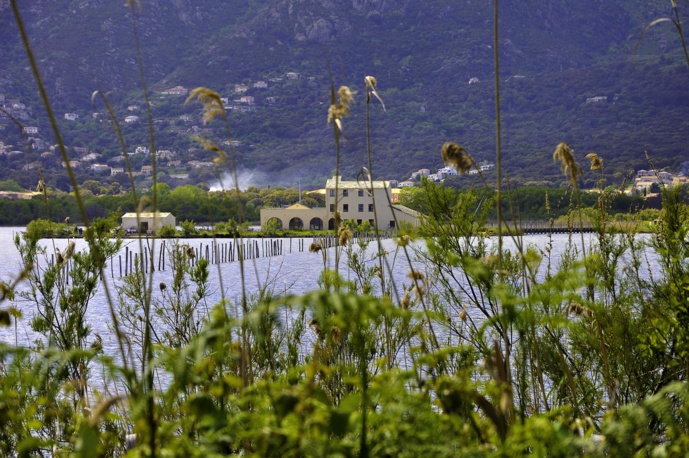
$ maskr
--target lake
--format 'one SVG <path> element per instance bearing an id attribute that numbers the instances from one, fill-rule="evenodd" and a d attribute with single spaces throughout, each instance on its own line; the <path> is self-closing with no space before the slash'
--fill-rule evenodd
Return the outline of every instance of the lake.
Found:
<path id="1" fill-rule="evenodd" d="M 307 250 L 313 239 L 282 239 L 283 255 L 257 258 L 245 261 L 247 289 L 250 295 L 256 293 L 262 288 L 267 288 L 277 294 L 285 292 L 299 294 L 318 289 L 318 280 L 323 268 L 323 260 L 320 253 L 311 253 Z M 231 301 L 233 309 L 230 313 L 234 314 L 241 295 L 241 275 L 238 261 L 209 265 L 211 291 L 208 308 L 219 302 L 223 295 L 220 291 L 218 277 L 222 276 L 225 297 Z M 87 318 L 92 328 L 92 335 L 99 334 L 103 338 L 104 353 L 118 357 L 117 343 L 113 333 L 109 330 L 110 314 L 102 284 L 87 310 Z M 169 239 L 125 239 L 121 251 L 105 269 L 105 281 L 113 297 L 117 297 L 114 289 L 123 282 L 119 272 L 124 262 L 125 253 L 140 253 L 141 243 L 154 251 L 156 261 L 164 242 L 166 249 L 176 241 Z M 30 321 L 36 306 L 28 301 L 17 300 L 1 304 L 0 308 L 6 309 L 11 305 L 22 311 L 23 316 L 17 324 L 16 333 L 14 327 L 0 329 L 0 341 L 10 344 L 28 345 L 39 337 L 30 329 Z M 10 282 L 20 270 L 20 256 L 13 242 L 14 235 L 21 232 L 24 227 L 0 228 L 0 280 Z M 408 283 L 409 264 L 394 240 L 383 240 L 383 246 L 401 298 L 403 285 Z M 557 260 L 566 247 L 569 237 L 565 234 L 552 235 L 552 260 Z M 167 269 L 163 271 L 156 270 L 153 275 L 153 295 L 162 294 L 157 286 L 162 281 L 170 284 L 173 277 L 168 264 Z M 56 249 L 64 250 L 70 240 L 64 239 L 46 239 L 41 242 L 47 249 L 49 261 Z M 532 245 L 544 249 L 549 240 L 548 235 L 529 235 L 523 237 L 524 246 Z M 179 243 L 200 248 L 201 253 L 212 239 L 180 239 Z M 369 246 L 364 258 L 372 265 L 377 264 L 372 255 L 377 251 L 375 240 Z M 340 272 L 348 280 L 352 274 L 345 266 L 343 256 Z M 88 249 L 85 240 L 76 239 L 76 251 Z M 507 250 L 515 247 L 511 238 L 504 238 L 504 245 Z M 328 252 L 328 263 L 331 267 L 334 259 L 334 248 L 329 248 Z M 413 264 L 415 269 L 424 270 L 423 263 L 414 259 Z M 251 243 L 264 244 L 264 239 L 245 239 Z M 585 234 L 584 239 L 587 246 L 591 243 L 592 234 Z M 581 237 L 577 234 L 571 240 L 576 244 L 581 244 Z M 218 239 L 219 244 L 229 243 L 232 239 Z M 498 243 L 493 237 L 488 243 Z M 20 284 L 19 289 L 25 288 L 26 284 Z M 638 237 L 649 238 L 647 234 Z M 420 247 L 421 241 L 415 246 Z"/>

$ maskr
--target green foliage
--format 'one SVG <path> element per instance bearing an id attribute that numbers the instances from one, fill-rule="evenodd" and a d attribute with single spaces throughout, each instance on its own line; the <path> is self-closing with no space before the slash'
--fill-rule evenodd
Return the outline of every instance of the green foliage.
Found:
<path id="1" fill-rule="evenodd" d="M 194 222 L 195 221 L 185 220 L 179 223 L 182 231 L 183 236 L 188 236 L 197 235 L 198 231 Z"/>
<path id="2" fill-rule="evenodd" d="M 162 227 L 157 231 L 157 236 L 165 238 L 166 237 L 173 237 L 177 235 L 177 231 L 175 227 L 170 225 L 166 225 Z"/>
<path id="3" fill-rule="evenodd" d="M 13 179 L 6 179 L 8 180 L 4 180 L 0 181 L 0 191 L 4 191 L 21 192 L 26 191 Z"/>

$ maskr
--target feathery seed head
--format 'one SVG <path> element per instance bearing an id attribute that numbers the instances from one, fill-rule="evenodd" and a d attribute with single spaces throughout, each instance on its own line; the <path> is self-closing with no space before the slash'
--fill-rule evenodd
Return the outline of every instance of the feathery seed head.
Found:
<path id="1" fill-rule="evenodd" d="M 309 252 L 314 253 L 320 252 L 322 249 L 322 245 L 316 242 L 312 242 L 310 246 L 309 247 Z"/>
<path id="2" fill-rule="evenodd" d="M 565 142 L 561 142 L 556 148 L 553 154 L 553 158 L 555 162 L 560 161 L 561 163 L 561 170 L 564 175 L 569 175 L 570 178 L 574 187 L 578 189 L 578 178 L 581 174 L 581 169 L 574 157 L 574 150 Z"/>
<path id="3" fill-rule="evenodd" d="M 594 171 L 601 170 L 602 170 L 603 164 L 603 159 L 595 153 L 592 152 L 588 154 L 587 153 L 586 158 L 590 160 L 590 170 Z"/>
<path id="4" fill-rule="evenodd" d="M 74 241 L 70 241 L 67 246 L 64 252 L 64 260 L 66 260 L 70 259 L 74 251 L 75 247 L 75 243 Z"/>
<path id="5" fill-rule="evenodd" d="M 365 76 L 366 94 L 366 104 L 370 103 L 371 99 L 371 93 L 378 99 L 382 106 L 384 111 L 386 111 L 385 104 L 380 96 L 377 91 L 377 81 L 375 77 L 371 76 Z"/>
<path id="6" fill-rule="evenodd" d="M 186 104 L 195 99 L 202 103 L 204 111 L 203 119 L 204 125 L 218 116 L 225 117 L 225 108 L 218 93 L 210 89 L 203 87 L 199 87 L 194 89 L 193 89 L 188 97 L 185 101 Z"/>
<path id="7" fill-rule="evenodd" d="M 193 248 L 191 247 L 187 247 L 185 251 L 185 253 L 188 259 L 194 259 L 195 257 L 195 252 Z"/>
<path id="8" fill-rule="evenodd" d="M 213 163 L 216 165 L 220 165 L 227 162 L 227 156 L 226 152 L 219 147 L 216 143 L 210 140 L 201 137 L 193 136 L 192 139 L 199 142 L 206 150 L 211 152 L 215 154 L 215 157 L 213 159 Z"/>
<path id="9" fill-rule="evenodd" d="M 444 163 L 452 167 L 460 174 L 465 173 L 471 170 L 475 163 L 473 159 L 463 147 L 455 142 L 446 142 L 441 149 L 441 153 Z"/>
<path id="10" fill-rule="evenodd" d="M 401 305 L 403 309 L 407 309 L 410 307 L 411 303 L 411 298 L 410 291 L 406 289 L 403 297 L 401 301 Z"/>
<path id="11" fill-rule="evenodd" d="M 351 239 L 353 235 L 351 230 L 349 228 L 345 227 L 340 227 L 339 230 L 339 245 L 343 246 L 347 244 Z"/>
<path id="12" fill-rule="evenodd" d="M 415 281 L 423 281 L 425 280 L 425 276 L 422 272 L 415 270 L 411 270 L 407 275 L 407 277 Z"/>
<path id="13" fill-rule="evenodd" d="M 346 86 L 341 86 L 338 92 L 339 103 L 333 104 L 329 107 L 327 121 L 329 125 L 332 120 L 337 127 L 339 131 L 343 131 L 342 122 L 342 118 L 350 114 L 350 105 L 353 101 L 353 96 L 357 93 L 352 91 Z"/>

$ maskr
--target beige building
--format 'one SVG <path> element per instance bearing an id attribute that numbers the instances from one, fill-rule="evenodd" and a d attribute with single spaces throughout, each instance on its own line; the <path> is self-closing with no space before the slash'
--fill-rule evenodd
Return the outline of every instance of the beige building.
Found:
<path id="1" fill-rule="evenodd" d="M 360 224 L 367 220 L 374 227 L 382 230 L 395 229 L 400 222 L 410 223 L 415 226 L 419 224 L 421 215 L 417 212 L 401 205 L 397 205 L 393 199 L 389 181 L 373 181 L 372 191 L 368 189 L 371 184 L 366 182 L 338 180 L 337 187 L 335 176 L 327 181 L 325 190 L 326 202 L 326 208 L 309 208 L 299 204 L 284 208 L 261 209 L 261 225 L 265 230 L 269 221 L 274 219 L 281 228 L 295 230 L 306 229 L 319 230 L 324 229 L 333 230 L 335 225 L 334 219 L 336 204 L 342 220 L 353 220 Z M 376 208 L 374 213 L 374 199 Z"/>
<path id="2" fill-rule="evenodd" d="M 144 234 L 153 233 L 161 228 L 165 226 L 176 227 L 176 218 L 172 213 L 166 212 L 143 212 L 139 213 L 139 219 L 137 223 L 137 212 L 131 212 L 129 213 L 125 213 L 122 217 L 122 226 L 126 231 L 130 231 L 131 228 L 136 232 Z"/>

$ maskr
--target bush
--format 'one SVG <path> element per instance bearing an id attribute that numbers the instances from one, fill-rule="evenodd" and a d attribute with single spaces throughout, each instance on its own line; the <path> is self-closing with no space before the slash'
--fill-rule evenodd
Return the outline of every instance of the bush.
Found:
<path id="1" fill-rule="evenodd" d="M 162 227 L 157 231 L 157 235 L 160 237 L 174 237 L 177 235 L 177 231 L 175 227 L 170 225 L 166 225 Z"/>

